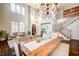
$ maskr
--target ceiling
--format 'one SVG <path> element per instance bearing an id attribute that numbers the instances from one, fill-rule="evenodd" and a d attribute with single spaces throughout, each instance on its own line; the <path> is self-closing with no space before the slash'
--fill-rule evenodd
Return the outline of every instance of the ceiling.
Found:
<path id="1" fill-rule="evenodd" d="M 26 4 L 36 9 L 38 9 L 39 8 L 41 3 L 28 3 Z"/>
<path id="2" fill-rule="evenodd" d="M 64 10 L 69 9 L 76 6 L 79 6 L 79 3 L 60 3 L 60 4 L 63 8 Z M 39 8 L 41 3 L 28 3 L 26 4 L 36 9 L 38 9 Z"/>
<path id="3" fill-rule="evenodd" d="M 62 4 L 64 9 L 65 10 L 78 6 L 79 6 L 79 3 L 64 3 Z"/>

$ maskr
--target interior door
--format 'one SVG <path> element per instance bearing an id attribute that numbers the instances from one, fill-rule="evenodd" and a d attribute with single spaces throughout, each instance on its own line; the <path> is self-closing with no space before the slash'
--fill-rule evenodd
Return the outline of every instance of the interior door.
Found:
<path id="1" fill-rule="evenodd" d="M 32 35 L 35 35 L 36 33 L 36 25 L 34 23 L 32 26 Z"/>

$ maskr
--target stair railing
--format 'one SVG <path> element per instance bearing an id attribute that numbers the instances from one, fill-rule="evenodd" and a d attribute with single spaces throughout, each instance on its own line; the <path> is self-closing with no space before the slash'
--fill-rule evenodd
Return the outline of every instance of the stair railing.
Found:
<path id="1" fill-rule="evenodd" d="M 79 20 L 79 16 L 76 17 L 72 18 L 71 18 L 63 23 L 63 26 L 66 27 L 67 27 L 67 26 L 72 24 L 78 20 Z"/>
<path id="2" fill-rule="evenodd" d="M 61 33 L 66 37 L 70 39 L 71 39 L 71 30 L 68 29 L 63 27 L 60 33 Z"/>
<path id="3" fill-rule="evenodd" d="M 66 37 L 70 39 L 71 39 L 71 30 L 68 29 L 62 26 L 62 24 L 60 25 L 54 25 L 53 28 L 54 33 L 55 32 L 59 32 Z"/>

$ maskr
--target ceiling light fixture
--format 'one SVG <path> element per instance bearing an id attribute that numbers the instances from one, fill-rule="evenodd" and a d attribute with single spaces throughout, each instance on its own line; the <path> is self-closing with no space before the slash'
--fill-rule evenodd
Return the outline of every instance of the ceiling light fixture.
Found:
<path id="1" fill-rule="evenodd" d="M 57 14 L 56 11 L 58 7 L 59 4 L 57 3 L 41 3 L 40 6 L 39 10 L 40 14 L 42 17 L 43 18 L 51 17 L 56 15 Z"/>

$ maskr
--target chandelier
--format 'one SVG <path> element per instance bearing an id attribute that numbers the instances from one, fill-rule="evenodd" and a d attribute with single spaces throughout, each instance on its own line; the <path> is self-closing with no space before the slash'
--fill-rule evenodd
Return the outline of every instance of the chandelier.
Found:
<path id="1" fill-rule="evenodd" d="M 41 3 L 40 6 L 39 10 L 40 12 L 41 17 L 44 18 L 48 18 L 46 17 L 50 18 L 54 16 L 55 17 L 57 13 L 57 8 L 58 10 L 59 4 L 57 3 Z"/>

